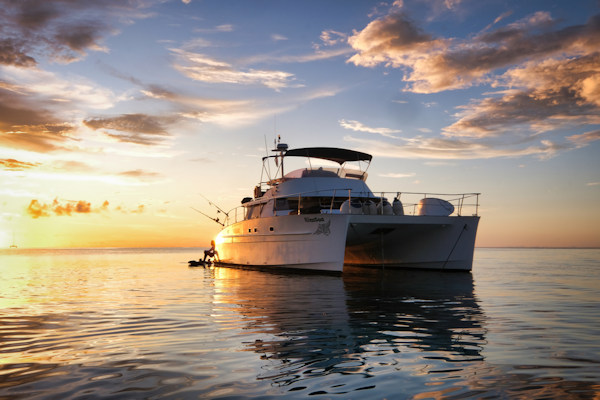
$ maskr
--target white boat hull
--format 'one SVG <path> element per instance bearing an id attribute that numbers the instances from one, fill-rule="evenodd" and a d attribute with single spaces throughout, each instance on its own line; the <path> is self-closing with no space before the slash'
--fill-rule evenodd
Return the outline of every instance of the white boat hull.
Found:
<path id="1" fill-rule="evenodd" d="M 216 238 L 217 248 L 221 264 L 226 264 L 242 266 L 288 268 L 337 272 L 342 272 L 343 268 L 345 242 L 349 215 L 333 215 L 310 214 L 306 215 L 291 215 L 261 218 L 246 220 L 228 226 L 222 230 Z"/>
<path id="2" fill-rule="evenodd" d="M 386 267 L 396 267 L 449 270 L 471 270 L 473 258 L 475 240 L 479 217 L 472 216 L 384 216 L 353 215 L 350 219 L 345 252 L 345 264 Z"/>
<path id="3" fill-rule="evenodd" d="M 227 226 L 217 237 L 216 241 L 221 264 L 252 267 L 287 268 L 336 272 L 342 272 L 344 264 L 385 267 L 400 267 L 430 269 L 471 270 L 475 238 L 479 217 L 441 216 L 352 215 L 348 214 L 302 214 L 250 219 Z"/>

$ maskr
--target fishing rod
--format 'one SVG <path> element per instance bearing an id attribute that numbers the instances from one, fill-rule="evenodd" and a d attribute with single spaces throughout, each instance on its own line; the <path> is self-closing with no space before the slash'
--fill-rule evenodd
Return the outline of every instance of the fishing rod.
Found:
<path id="1" fill-rule="evenodd" d="M 219 218 L 214 218 L 208 215 L 201 211 L 200 211 L 193 207 L 189 207 L 191 208 L 195 211 L 210 219 L 219 224 L 222 226 L 225 226 L 225 224 L 219 221 Z"/>
<path id="2" fill-rule="evenodd" d="M 209 205 L 213 206 L 218 210 L 217 213 L 220 212 L 228 216 L 228 213 L 223 210 L 218 206 L 212 202 L 207 198 L 204 195 L 200 194 L 209 204 Z"/>

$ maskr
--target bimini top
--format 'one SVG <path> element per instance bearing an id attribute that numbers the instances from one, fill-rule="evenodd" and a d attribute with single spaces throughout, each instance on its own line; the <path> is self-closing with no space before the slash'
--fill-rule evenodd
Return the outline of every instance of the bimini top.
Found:
<path id="1" fill-rule="evenodd" d="M 352 150 L 338 148 L 318 147 L 314 147 L 312 148 L 301 148 L 288 150 L 284 155 L 285 157 L 292 156 L 307 157 L 323 159 L 333 161 L 338 163 L 341 165 L 349 161 L 371 161 L 372 157 L 371 155 L 365 153 Z"/>

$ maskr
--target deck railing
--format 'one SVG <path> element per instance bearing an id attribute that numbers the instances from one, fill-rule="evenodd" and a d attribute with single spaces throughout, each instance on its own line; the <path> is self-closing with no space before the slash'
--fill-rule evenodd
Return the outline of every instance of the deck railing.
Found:
<path id="1" fill-rule="evenodd" d="M 429 198 L 437 198 L 449 202 L 455 208 L 451 215 L 459 216 L 468 215 L 477 216 L 479 211 L 479 199 L 480 193 L 437 193 L 415 192 L 360 192 L 349 189 L 329 189 L 325 190 L 290 194 L 267 198 L 262 204 L 264 207 L 269 201 L 283 198 L 293 200 L 298 199 L 298 207 L 292 211 L 302 214 L 301 206 L 303 198 L 315 197 L 330 198 L 328 205 L 321 203 L 321 213 L 340 213 L 340 208 L 335 205 L 348 199 L 351 203 L 353 199 L 363 202 L 370 200 L 377 203 L 383 199 L 387 199 L 391 204 L 396 197 L 401 201 L 404 212 L 404 215 L 417 215 L 419 203 L 422 199 Z M 247 207 L 242 205 L 230 210 L 227 214 L 225 221 L 226 226 L 246 219 Z"/>

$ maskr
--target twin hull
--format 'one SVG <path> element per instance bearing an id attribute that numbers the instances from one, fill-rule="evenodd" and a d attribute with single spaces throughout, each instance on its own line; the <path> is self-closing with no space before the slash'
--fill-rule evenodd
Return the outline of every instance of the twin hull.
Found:
<path id="1" fill-rule="evenodd" d="M 258 267 L 275 267 L 342 272 L 344 263 L 349 264 L 385 267 L 401 267 L 456 270 L 471 270 L 476 232 L 479 216 L 409 216 L 332 214 L 302 214 L 250 219 L 227 226 L 217 236 L 217 248 L 222 264 Z"/>

